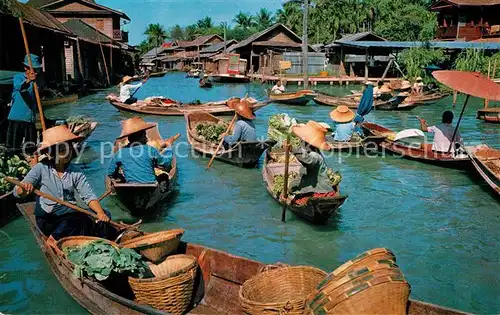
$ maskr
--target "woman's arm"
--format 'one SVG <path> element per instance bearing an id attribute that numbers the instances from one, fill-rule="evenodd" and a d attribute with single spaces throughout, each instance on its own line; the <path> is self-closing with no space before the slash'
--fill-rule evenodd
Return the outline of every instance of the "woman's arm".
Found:
<path id="1" fill-rule="evenodd" d="M 41 168 L 41 164 L 36 164 L 28 173 L 25 177 L 22 182 L 24 184 L 22 188 L 22 186 L 16 186 L 14 189 L 14 196 L 19 198 L 23 198 L 33 193 L 35 185 L 37 187 L 41 180 L 42 169 Z"/>
<path id="2" fill-rule="evenodd" d="M 73 173 L 72 175 L 76 176 L 74 183 L 75 184 L 75 188 L 79 194 L 82 200 L 87 203 L 90 209 L 94 211 L 97 215 L 98 220 L 101 221 L 107 222 L 110 220 L 104 211 L 99 202 L 97 197 L 96 197 L 87 181 L 86 176 L 82 173 Z"/>

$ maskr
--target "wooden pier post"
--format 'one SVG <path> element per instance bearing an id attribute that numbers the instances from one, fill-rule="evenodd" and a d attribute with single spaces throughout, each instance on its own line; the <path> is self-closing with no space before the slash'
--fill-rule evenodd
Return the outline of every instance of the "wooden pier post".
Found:
<path id="1" fill-rule="evenodd" d="M 366 48 L 365 53 L 365 81 L 368 81 L 369 74 L 368 71 L 369 71 L 368 68 L 368 48 Z"/>

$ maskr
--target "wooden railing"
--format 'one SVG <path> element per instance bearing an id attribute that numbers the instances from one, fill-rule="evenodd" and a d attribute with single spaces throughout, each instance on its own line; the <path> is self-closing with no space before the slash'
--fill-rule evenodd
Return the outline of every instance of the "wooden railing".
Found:
<path id="1" fill-rule="evenodd" d="M 443 26 L 439 27 L 437 33 L 436 38 L 441 39 L 448 39 L 463 38 L 466 40 L 474 40 L 482 38 L 484 35 L 488 35 L 487 28 L 480 26 L 474 26 L 467 25 L 458 27 L 456 26 L 443 27 Z M 458 36 L 456 35 L 458 31 Z"/>

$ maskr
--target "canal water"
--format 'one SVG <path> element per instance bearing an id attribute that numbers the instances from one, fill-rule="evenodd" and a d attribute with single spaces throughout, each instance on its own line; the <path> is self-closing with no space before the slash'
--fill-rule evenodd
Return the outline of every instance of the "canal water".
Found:
<path id="1" fill-rule="evenodd" d="M 150 231 L 173 228 L 185 228 L 185 241 L 198 243 L 268 263 L 308 264 L 330 271 L 357 254 L 375 247 L 388 247 L 396 253 L 398 263 L 412 287 L 412 298 L 472 312 L 487 313 L 500 313 L 500 204 L 488 188 L 472 171 L 448 169 L 393 157 L 328 156 L 328 164 L 342 173 L 341 191 L 349 196 L 338 215 L 325 226 L 315 226 L 302 221 L 288 213 L 286 224 L 280 222 L 281 208 L 266 192 L 259 169 L 242 169 L 216 161 L 209 171 L 204 170 L 208 159 L 191 156 L 186 140 L 184 117 L 143 116 L 146 120 L 159 122 L 161 134 L 165 137 L 179 133 L 183 134 L 177 143 L 179 186 L 175 198 L 164 205 L 162 209 L 143 224 L 144 229 Z M 62 288 L 52 274 L 25 221 L 21 217 L 0 229 L 0 312 L 20 314 L 82 314 L 86 313 Z M 101 163 L 101 147 L 106 155 L 111 148 L 100 143 L 112 141 L 120 132 L 120 121 L 134 115 L 120 112 L 103 100 L 109 90 L 82 99 L 46 110 L 49 117 L 66 117 L 70 115 L 89 115 L 99 122 L 99 126 L 87 142 L 87 150 L 78 162 L 98 195 L 104 191 L 104 176 L 107 165 L 107 158 Z M 198 87 L 197 80 L 184 78 L 184 74 L 178 73 L 152 79 L 137 93 L 138 99 L 153 95 L 162 95 L 185 102 L 221 100 L 233 96 L 248 95 L 262 100 L 266 98 L 265 87 L 257 83 L 242 85 L 216 85 L 213 89 L 205 90 Z M 443 110 L 453 110 L 458 117 L 463 99 L 459 97 L 457 109 L 452 109 L 450 98 L 406 112 L 371 112 L 367 119 L 398 130 L 419 127 L 415 114 L 423 117 L 430 123 L 439 123 Z M 475 110 L 481 106 L 482 100 L 472 98 L 461 125 L 461 132 L 468 145 L 485 143 L 500 149 L 500 126 L 484 123 L 475 119 Z M 272 104 L 258 111 L 256 124 L 259 135 L 265 136 L 268 119 L 273 114 L 286 113 L 302 121 L 311 119 L 328 122 L 330 107 L 312 105 L 301 107 Z M 130 219 L 110 197 L 103 203 L 116 219 Z M 348 93 L 349 87 L 318 86 L 318 90 L 339 95 Z"/>

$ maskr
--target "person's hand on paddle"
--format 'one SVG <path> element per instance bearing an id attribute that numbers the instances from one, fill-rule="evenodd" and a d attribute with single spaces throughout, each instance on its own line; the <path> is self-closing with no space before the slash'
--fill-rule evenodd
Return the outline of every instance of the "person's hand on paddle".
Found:
<path id="1" fill-rule="evenodd" d="M 418 117 L 420 116 L 414 116 L 420 121 L 421 129 L 422 131 L 427 132 L 428 128 L 428 125 L 425 119 Z"/>
<path id="2" fill-rule="evenodd" d="M 144 84 L 146 83 L 148 79 L 146 78 L 140 81 Z"/>
<path id="3" fill-rule="evenodd" d="M 17 186 L 17 191 L 16 191 L 19 196 L 27 196 L 33 193 L 34 192 L 34 188 L 33 184 L 29 183 L 23 183 L 23 185 L 21 186 Z"/>
<path id="4" fill-rule="evenodd" d="M 89 208 L 95 212 L 97 221 L 108 222 L 110 221 L 110 218 L 109 218 L 100 204 L 98 200 L 92 200 L 89 204 Z"/>
<path id="5" fill-rule="evenodd" d="M 110 218 L 103 212 L 101 213 L 97 213 L 97 220 L 100 221 L 105 222 L 109 222 L 110 220 Z"/>

